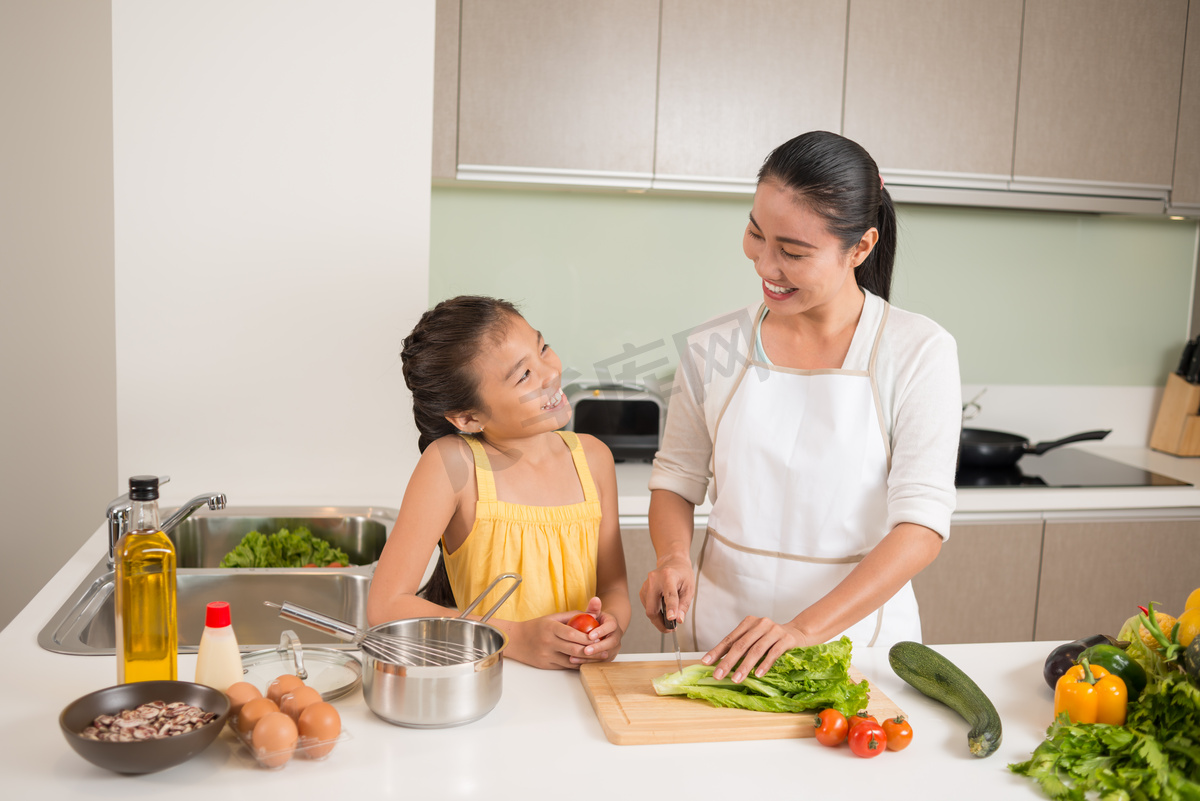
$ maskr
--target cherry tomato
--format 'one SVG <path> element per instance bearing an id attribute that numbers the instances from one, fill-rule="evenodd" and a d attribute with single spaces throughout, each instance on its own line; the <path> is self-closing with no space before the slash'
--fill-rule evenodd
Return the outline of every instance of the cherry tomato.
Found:
<path id="1" fill-rule="evenodd" d="M 303 566 L 306 568 L 315 568 L 318 566 L 314 563 L 310 562 Z"/>
<path id="2" fill-rule="evenodd" d="M 848 736 L 849 746 L 852 752 L 859 757 L 868 758 L 877 756 L 887 749 L 887 737 L 882 727 L 877 723 L 870 721 L 865 721 L 851 729 Z"/>
<path id="3" fill-rule="evenodd" d="M 596 618 L 589 614 L 584 613 L 580 613 L 571 618 L 568 625 L 586 634 L 596 628 L 600 625 Z"/>
<path id="4" fill-rule="evenodd" d="M 819 743 L 826 746 L 835 747 L 845 741 L 849 727 L 846 719 L 837 709 L 825 709 L 818 714 L 815 720 L 816 732 L 815 736 Z"/>
<path id="5" fill-rule="evenodd" d="M 327 565 L 327 567 L 336 568 L 340 568 L 344 566 L 339 562 L 332 562 Z"/>
<path id="6" fill-rule="evenodd" d="M 900 751 L 906 748 L 911 742 L 913 734 L 912 727 L 902 715 L 887 719 L 881 724 L 887 739 L 887 749 L 895 751 Z"/>
<path id="7" fill-rule="evenodd" d="M 847 719 L 848 725 L 848 731 L 852 731 L 858 724 L 867 721 L 874 723 L 878 723 L 877 719 L 872 715 L 868 715 L 865 710 L 861 710 Z"/>

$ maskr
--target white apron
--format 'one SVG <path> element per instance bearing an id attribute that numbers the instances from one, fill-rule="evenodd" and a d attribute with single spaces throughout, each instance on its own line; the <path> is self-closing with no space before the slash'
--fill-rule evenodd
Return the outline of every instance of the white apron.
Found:
<path id="1" fill-rule="evenodd" d="M 713 458 L 714 502 L 699 561 L 696 594 L 690 614 L 694 647 L 704 651 L 714 646 L 748 615 L 764 616 L 785 623 L 832 590 L 885 535 L 887 515 L 887 480 L 890 463 L 890 448 L 874 376 L 878 342 L 890 308 L 887 304 L 873 339 L 868 371 L 839 369 L 799 370 L 770 366 L 755 359 L 755 342 L 765 307 L 758 312 L 747 361 L 717 422 Z M 906 584 L 886 605 L 843 632 L 859 647 L 921 639 L 918 611 L 911 584 Z"/>

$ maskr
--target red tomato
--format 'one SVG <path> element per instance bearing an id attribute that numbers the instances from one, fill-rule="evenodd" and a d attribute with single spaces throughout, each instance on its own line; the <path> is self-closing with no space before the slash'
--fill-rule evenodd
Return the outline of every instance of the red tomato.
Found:
<path id="1" fill-rule="evenodd" d="M 825 746 L 836 747 L 846 740 L 848 729 L 848 724 L 846 719 L 837 709 L 825 709 L 820 712 L 815 719 L 816 731 L 815 735 L 818 742 Z"/>
<path id="2" fill-rule="evenodd" d="M 310 562 L 303 566 L 306 568 L 315 568 L 318 566 L 314 563 Z"/>
<path id="3" fill-rule="evenodd" d="M 584 613 L 580 613 L 571 618 L 568 625 L 586 634 L 596 628 L 600 625 L 596 618 L 589 614 Z"/>
<path id="4" fill-rule="evenodd" d="M 852 731 L 858 724 L 867 721 L 874 723 L 878 723 L 877 719 L 873 716 L 867 714 L 865 710 L 861 710 L 847 719 L 848 725 L 848 730 Z"/>
<path id="5" fill-rule="evenodd" d="M 900 751 L 906 748 L 911 742 L 913 734 L 911 725 L 901 716 L 884 720 L 882 727 L 887 738 L 887 749 L 895 751 Z"/>
<path id="6" fill-rule="evenodd" d="M 851 729 L 848 738 L 851 751 L 859 757 L 869 758 L 877 756 L 887 749 L 887 737 L 882 727 L 877 723 L 870 721 L 865 721 Z"/>
<path id="7" fill-rule="evenodd" d="M 340 568 L 344 566 L 339 562 L 332 562 L 327 565 L 327 567 L 336 568 Z"/>

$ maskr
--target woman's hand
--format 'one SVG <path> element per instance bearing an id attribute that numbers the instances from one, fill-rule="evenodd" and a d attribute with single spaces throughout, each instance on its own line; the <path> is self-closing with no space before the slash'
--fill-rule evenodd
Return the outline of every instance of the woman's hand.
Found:
<path id="1" fill-rule="evenodd" d="M 646 616 L 659 631 L 664 633 L 670 630 L 663 622 L 660 613 L 660 607 L 665 610 L 667 620 L 675 620 L 677 624 L 682 624 L 694 598 L 695 578 L 690 559 L 684 554 L 666 556 L 658 561 L 657 568 L 649 573 L 639 593 L 639 597 L 644 606 Z"/>
<path id="2" fill-rule="evenodd" d="M 804 634 L 791 623 L 781 625 L 768 618 L 749 616 L 701 658 L 702 663 L 709 665 L 716 663 L 714 678 L 719 679 L 731 673 L 733 682 L 741 682 L 753 669 L 756 676 L 764 675 L 781 655 L 792 648 L 810 644 Z"/>

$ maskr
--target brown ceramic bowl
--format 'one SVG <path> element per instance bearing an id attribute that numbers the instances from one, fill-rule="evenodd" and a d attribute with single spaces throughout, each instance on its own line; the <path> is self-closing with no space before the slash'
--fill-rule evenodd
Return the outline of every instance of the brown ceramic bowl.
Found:
<path id="1" fill-rule="evenodd" d="M 147 681 L 111 686 L 86 695 L 69 704 L 60 715 L 60 728 L 71 747 L 84 758 L 96 765 L 119 773 L 140 774 L 158 771 L 183 763 L 209 746 L 221 732 L 230 709 L 229 702 L 223 693 L 207 686 L 185 681 Z M 182 701 L 218 715 L 212 722 L 190 732 L 164 738 L 131 742 L 105 742 L 84 738 L 80 733 L 100 715 L 117 713 L 153 701 L 175 702 Z"/>

